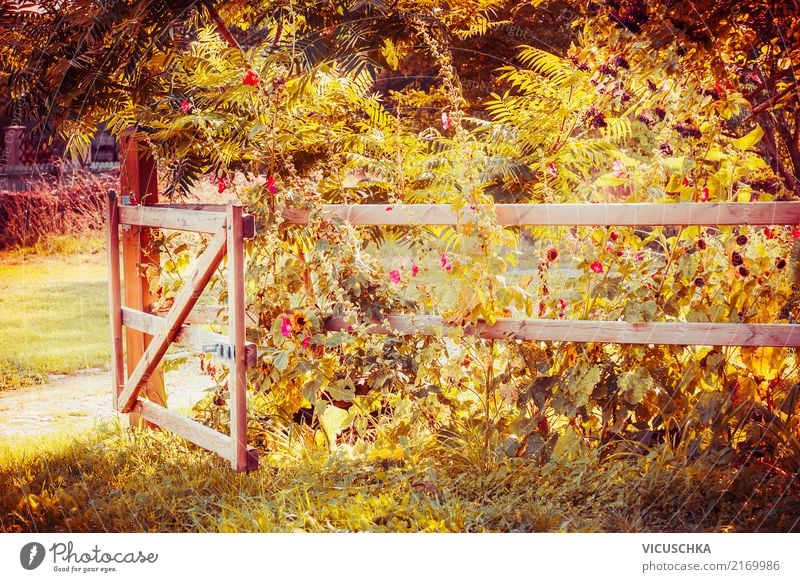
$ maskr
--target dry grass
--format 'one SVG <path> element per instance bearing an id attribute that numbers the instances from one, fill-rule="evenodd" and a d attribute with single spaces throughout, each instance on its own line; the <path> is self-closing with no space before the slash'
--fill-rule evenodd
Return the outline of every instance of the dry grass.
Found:
<path id="1" fill-rule="evenodd" d="M 163 432 L 132 433 L 120 425 L 111 425 L 82 440 L 66 437 L 38 438 L 12 446 L 0 444 L 0 531 L 58 532 L 135 531 L 216 532 L 301 531 L 324 532 L 354 531 L 525 532 L 552 531 L 633 532 L 658 531 L 728 531 L 787 532 L 800 530 L 800 499 L 796 482 L 756 464 L 739 470 L 706 458 L 687 462 L 665 447 L 648 456 L 600 462 L 591 452 L 569 461 L 538 466 L 518 458 L 501 461 L 488 472 L 441 457 L 435 447 L 402 448 L 402 455 L 382 455 L 379 443 L 341 446 L 331 453 L 322 447 L 287 439 L 268 454 L 264 466 L 252 475 L 233 475 L 225 462 Z"/>

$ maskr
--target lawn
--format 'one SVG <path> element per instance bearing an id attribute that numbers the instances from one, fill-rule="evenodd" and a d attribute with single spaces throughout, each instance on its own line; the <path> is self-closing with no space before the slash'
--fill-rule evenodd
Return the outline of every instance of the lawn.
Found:
<path id="1" fill-rule="evenodd" d="M 107 366 L 109 357 L 108 321 L 105 258 L 102 254 L 49 256 L 16 254 L 0 255 L 0 341 L 0 390 L 42 381 L 48 374 L 59 373 L 66 374 L 82 368 Z"/>
<path id="2" fill-rule="evenodd" d="M 792 479 L 774 474 L 760 464 L 739 469 L 717 464 L 709 457 L 692 460 L 666 447 L 649 455 L 602 461 L 593 453 L 565 462 L 549 462 L 541 467 L 521 459 L 507 459 L 487 471 L 470 464 L 453 463 L 453 457 L 433 444 L 410 443 L 389 456 L 379 443 L 358 447 L 340 447 L 336 452 L 288 439 L 265 452 L 263 466 L 254 474 L 234 474 L 224 461 L 165 432 L 131 432 L 120 424 L 111 424 L 84 438 L 54 436 L 15 443 L 14 448 L 0 444 L 0 531 L 13 532 L 187 532 L 365 531 L 380 532 L 430 531 L 435 532 L 551 532 L 564 531 L 647 532 L 796 531 L 800 505 Z"/>

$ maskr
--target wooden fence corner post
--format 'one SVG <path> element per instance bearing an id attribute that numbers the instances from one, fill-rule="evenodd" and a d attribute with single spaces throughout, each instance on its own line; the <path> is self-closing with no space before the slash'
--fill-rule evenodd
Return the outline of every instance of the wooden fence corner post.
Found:
<path id="1" fill-rule="evenodd" d="M 150 312 L 152 305 L 157 298 L 151 290 L 146 270 L 149 266 L 159 270 L 160 263 L 159 253 L 152 248 L 153 238 L 149 228 L 130 226 L 124 229 L 122 235 L 122 256 L 124 283 L 124 305 L 140 311 Z M 122 202 L 133 205 L 152 205 L 159 201 L 156 164 L 152 158 L 133 136 L 122 137 L 120 145 L 120 182 Z M 152 338 L 139 331 L 126 327 L 125 334 L 127 370 L 129 375 L 135 368 Z M 150 377 L 143 393 L 148 399 L 162 406 L 167 407 L 163 370 L 159 366 Z M 156 426 L 145 422 L 135 414 L 129 414 L 130 426 Z"/>

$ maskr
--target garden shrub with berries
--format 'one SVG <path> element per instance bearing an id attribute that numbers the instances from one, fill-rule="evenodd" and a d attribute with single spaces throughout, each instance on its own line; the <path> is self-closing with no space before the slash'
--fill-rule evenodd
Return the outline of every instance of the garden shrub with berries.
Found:
<path id="1" fill-rule="evenodd" d="M 461 451 L 449 461 L 487 471 L 512 457 L 543 463 L 590 455 L 641 454 L 665 446 L 739 465 L 760 460 L 787 476 L 800 469 L 797 414 L 800 380 L 794 350 L 774 348 L 541 343 L 464 338 L 463 324 L 509 317 L 642 321 L 742 322 L 792 322 L 797 314 L 799 231 L 790 227 L 648 228 L 501 228 L 491 211 L 495 202 L 744 202 L 777 200 L 781 193 L 757 188 L 771 169 L 756 147 L 764 132 L 758 125 L 741 123 L 747 104 L 731 77 L 719 77 L 711 67 L 681 65 L 672 49 L 642 48 L 630 31 L 585 26 L 566 56 L 559 56 L 529 45 L 519 48 L 518 64 L 497 70 L 499 91 L 485 97 L 486 120 L 462 97 L 448 37 L 428 20 L 412 15 L 407 24 L 437 67 L 437 86 L 428 93 L 408 90 L 375 97 L 369 71 L 331 62 L 296 75 L 288 54 L 233 49 L 212 31 L 202 31 L 173 81 L 173 100 L 138 115 L 159 158 L 165 162 L 176 190 L 197 172 L 213 169 L 220 193 L 233 187 L 257 219 L 260 235 L 248 246 L 248 298 L 259 323 L 250 329 L 262 357 L 250 380 L 262 422 L 254 421 L 253 436 L 269 450 L 276 428 L 300 420 L 311 425 L 292 429 L 308 442 L 332 447 L 379 441 L 381 454 L 402 456 L 408 446 Z M 379 203 L 390 213 L 400 204 L 426 202 L 476 209 L 476 220 L 451 228 L 374 229 L 320 217 L 323 203 Z M 435 337 L 376 335 L 365 331 L 389 313 L 441 314 L 448 325 Z M 412 54 L 410 46 L 387 40 L 382 53 L 388 68 Z M 286 225 L 283 208 L 310 209 L 308 226 Z M 323 322 L 333 315 L 347 320 L 347 330 L 326 333 Z M 210 415 L 211 421 L 224 420 L 223 407 Z"/>
<path id="2" fill-rule="evenodd" d="M 135 116 L 139 135 L 160 163 L 169 196 L 188 197 L 197 182 L 211 179 L 220 195 L 239 197 L 256 219 L 259 235 L 247 244 L 247 308 L 257 321 L 247 331 L 259 347 L 260 363 L 248 376 L 252 397 L 251 439 L 266 451 L 267 464 L 282 461 L 294 446 L 358 456 L 388 469 L 434 462 L 428 475 L 489 475 L 511 467 L 606 467 L 619 460 L 666 471 L 674 464 L 719 469 L 714 487 L 735 490 L 745 476 L 796 492 L 792 479 L 800 469 L 800 363 L 794 349 L 691 346 L 584 344 L 483 340 L 464 334 L 464 325 L 503 317 L 623 321 L 796 323 L 800 294 L 800 227 L 504 228 L 496 223 L 494 203 L 764 202 L 791 199 L 796 193 L 767 146 L 775 128 L 759 122 L 753 102 L 762 57 L 746 57 L 731 31 L 713 59 L 707 46 L 665 36 L 659 26 L 670 16 L 660 3 L 533 2 L 572 7 L 564 51 L 546 50 L 535 42 L 515 47 L 510 65 L 464 60 L 459 51 L 498 33 L 502 17 L 517 18 L 504 1 L 474 0 L 464 2 L 359 3 L 349 11 L 280 9 L 249 29 L 250 8 L 232 2 L 223 14 L 249 42 L 234 47 L 218 27 L 197 28 L 186 50 L 175 56 L 159 101 L 128 104 L 108 120 L 113 127 Z M 389 214 L 405 203 L 442 203 L 476 212 L 475 220 L 450 227 L 371 228 L 322 217 L 321 204 L 381 204 Z M 370 334 L 367 329 L 390 313 L 441 314 L 446 324 L 432 337 Z M 201 411 L 206 422 L 223 426 L 226 397 L 222 370 L 215 398 Z M 309 225 L 293 226 L 284 220 L 284 208 L 308 209 Z M 485 76 L 482 94 L 465 99 L 463 77 Z M 193 252 L 188 245 L 162 240 L 163 249 L 179 255 Z M 334 315 L 347 323 L 343 331 L 326 332 L 323 323 Z M 179 284 L 161 284 L 162 293 L 173 292 Z"/>

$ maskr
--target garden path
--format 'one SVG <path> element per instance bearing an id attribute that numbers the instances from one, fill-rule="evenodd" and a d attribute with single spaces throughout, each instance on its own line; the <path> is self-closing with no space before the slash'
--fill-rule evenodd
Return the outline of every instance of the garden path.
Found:
<path id="1" fill-rule="evenodd" d="M 113 410 L 111 402 L 111 383 L 109 370 L 90 368 L 71 375 L 50 375 L 46 383 L 30 387 L 0 392 L 0 442 L 50 433 L 83 432 L 102 422 L 116 419 L 121 416 Z M 213 385 L 211 378 L 200 373 L 196 360 L 166 374 L 169 408 L 185 413 L 204 395 L 204 391 Z"/>

